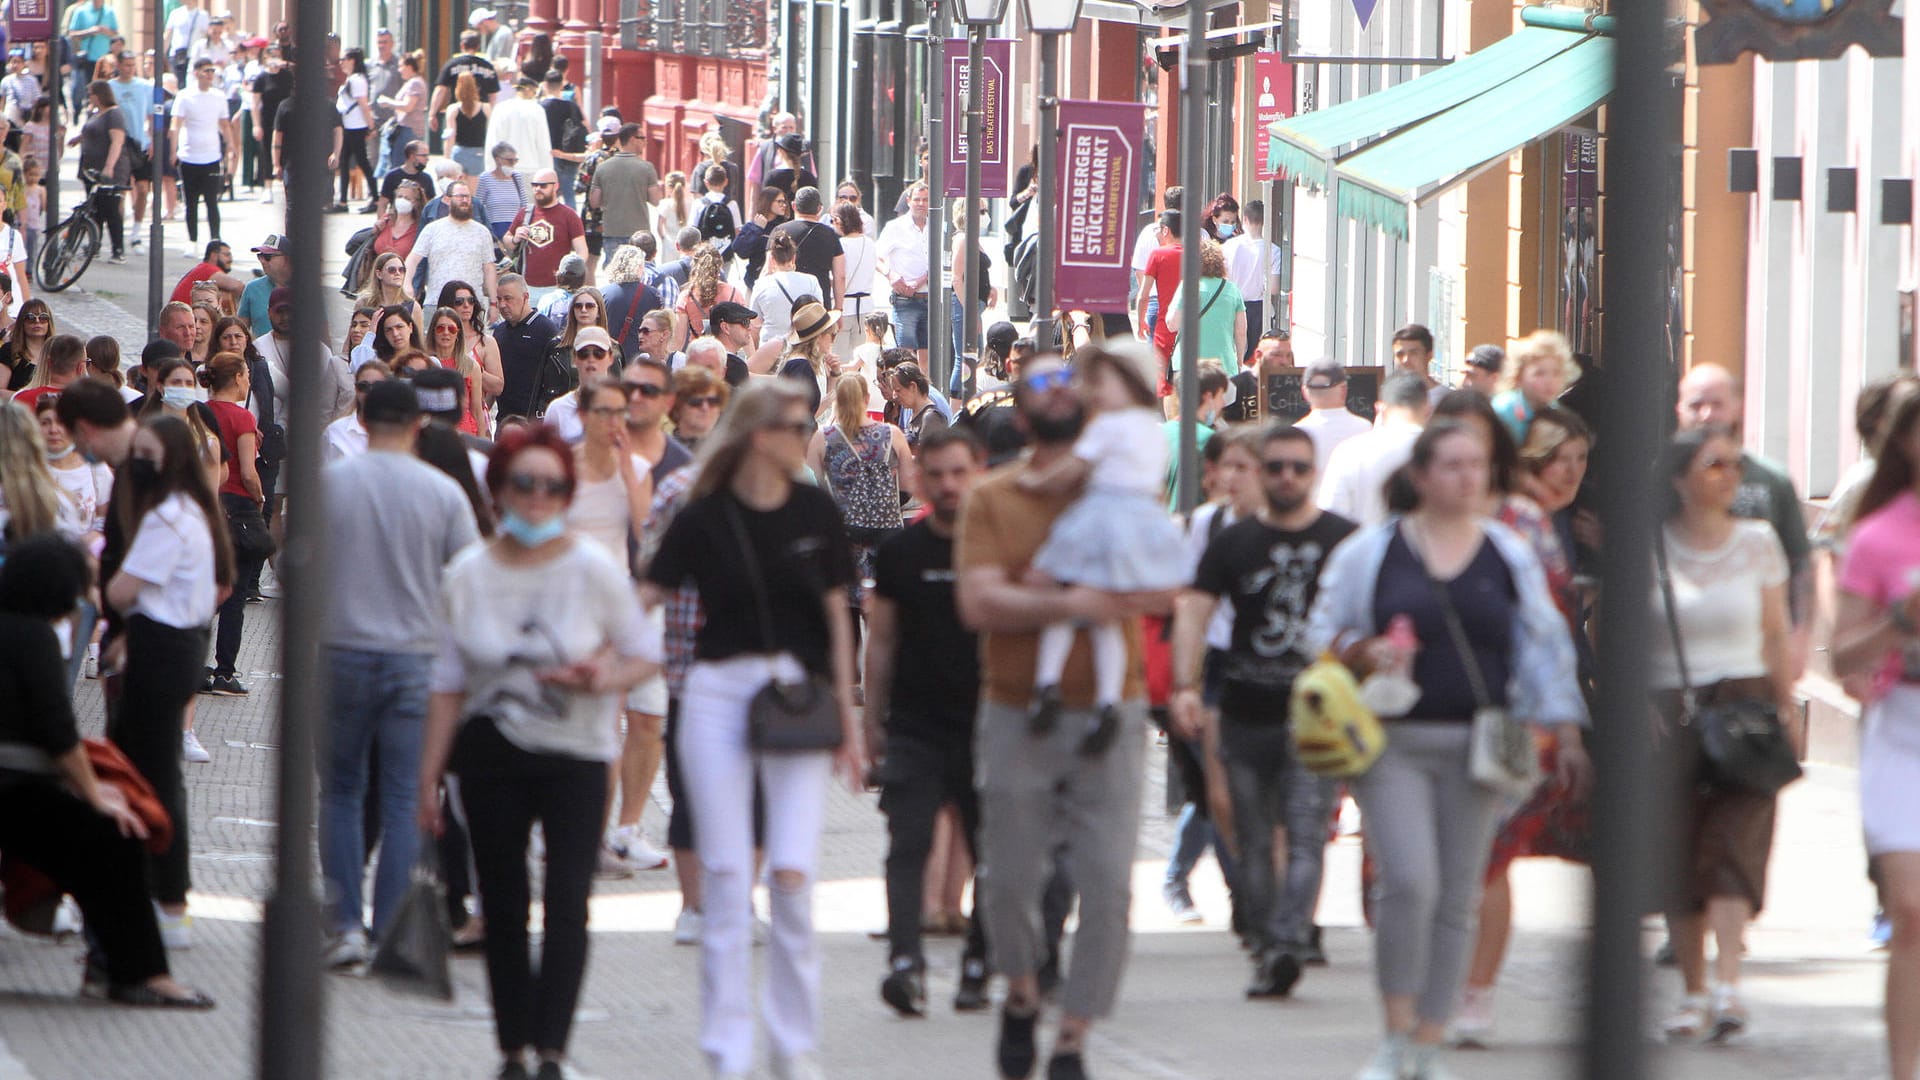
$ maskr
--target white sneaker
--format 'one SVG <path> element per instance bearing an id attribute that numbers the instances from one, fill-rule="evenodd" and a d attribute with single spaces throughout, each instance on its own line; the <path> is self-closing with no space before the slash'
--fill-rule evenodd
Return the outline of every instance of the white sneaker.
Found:
<path id="1" fill-rule="evenodd" d="M 783 1058 L 776 1055 L 773 1061 L 773 1073 L 776 1080 L 825 1080 L 825 1073 L 812 1053 Z"/>
<path id="2" fill-rule="evenodd" d="M 610 834 L 608 846 L 635 870 L 655 870 L 667 868 L 669 862 L 668 856 L 652 846 L 638 825 L 616 827 Z"/>
<path id="3" fill-rule="evenodd" d="M 755 947 L 766 946 L 771 934 L 770 923 L 756 912 L 753 916 L 751 932 L 752 942 Z"/>
<path id="4" fill-rule="evenodd" d="M 621 880 L 631 878 L 634 872 L 633 867 L 614 850 L 604 843 L 599 850 L 594 877 L 600 880 Z"/>
<path id="5" fill-rule="evenodd" d="M 326 964 L 330 970 L 341 971 L 357 967 L 368 962 L 370 955 L 369 943 L 365 931 L 359 928 L 353 928 L 333 937 L 329 943 L 325 955 Z"/>
<path id="6" fill-rule="evenodd" d="M 1492 987 L 1468 987 L 1464 989 L 1458 1009 L 1452 1021 L 1452 1040 L 1456 1046 L 1483 1049 L 1488 1048 L 1495 1026 L 1494 991 Z"/>
<path id="7" fill-rule="evenodd" d="M 208 763 L 211 759 L 211 755 L 204 747 L 193 730 L 184 730 L 182 744 L 182 755 L 184 760 L 191 763 Z"/>
<path id="8" fill-rule="evenodd" d="M 1457 1075 L 1444 1067 L 1439 1059 L 1439 1047 L 1427 1045 L 1413 1047 L 1411 1054 L 1411 1071 L 1407 1074 L 1410 1080 L 1457 1080 Z"/>
<path id="9" fill-rule="evenodd" d="M 80 932 L 84 926 L 84 918 L 77 904 L 71 896 L 63 896 L 54 914 L 51 925 L 52 935 L 56 941 L 63 941 L 67 938 Z"/>
<path id="10" fill-rule="evenodd" d="M 1356 1075 L 1355 1080 L 1412 1080 L 1412 1055 L 1405 1036 L 1389 1036 L 1381 1044 L 1366 1066 Z"/>
<path id="11" fill-rule="evenodd" d="M 1689 995 L 1682 1000 L 1674 1012 L 1662 1022 L 1662 1033 L 1667 1040 L 1678 1042 L 1698 1040 L 1706 1035 L 1711 1023 L 1709 998 L 1705 995 Z"/>
<path id="12" fill-rule="evenodd" d="M 271 189 L 266 189 L 261 195 L 258 201 L 263 205 L 272 205 L 273 201 L 273 197 Z"/>
<path id="13" fill-rule="evenodd" d="M 674 929 L 674 945 L 698 945 L 701 941 L 704 924 L 704 917 L 702 913 L 691 908 L 682 910 L 676 919 Z"/>
<path id="14" fill-rule="evenodd" d="M 170 951 L 183 951 L 191 948 L 193 919 L 188 913 L 176 916 L 167 914 L 163 911 L 156 912 L 164 947 Z"/>

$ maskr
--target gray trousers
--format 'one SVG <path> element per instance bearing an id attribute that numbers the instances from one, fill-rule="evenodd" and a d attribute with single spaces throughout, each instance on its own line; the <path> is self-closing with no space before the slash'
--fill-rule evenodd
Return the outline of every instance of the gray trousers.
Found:
<path id="1" fill-rule="evenodd" d="M 1288 726 L 1257 721 L 1237 722 L 1231 715 L 1222 717 L 1221 744 L 1238 841 L 1236 895 L 1241 903 L 1248 933 L 1259 952 L 1305 944 L 1310 937 L 1321 888 L 1330 812 L 1338 781 L 1314 775 L 1294 755 Z M 1273 856 L 1274 830 L 1284 826 L 1288 838 L 1285 881 L 1276 881 Z"/>
<path id="2" fill-rule="evenodd" d="M 1484 871 L 1503 803 L 1502 796 L 1474 782 L 1469 775 L 1469 727 L 1467 723 L 1387 723 L 1387 748 L 1375 765 L 1354 785 L 1368 845 L 1379 871 L 1375 884 L 1376 974 L 1382 994 L 1416 995 L 1419 1020 L 1442 1024 L 1450 1019 L 1469 964 Z"/>
<path id="3" fill-rule="evenodd" d="M 1106 1017 L 1115 1005 L 1129 947 L 1130 881 L 1138 834 L 1146 725 L 1145 703 L 1133 701 L 1120 705 L 1124 730 L 1105 754 L 1092 760 L 1077 753 L 1080 741 L 1095 717 L 1091 710 L 1066 710 L 1047 737 L 1030 735 L 1026 708 L 982 702 L 976 732 L 976 784 L 981 796 L 981 834 L 977 882 L 992 968 L 1009 977 L 1036 974 L 1049 954 L 1041 904 L 1057 855 L 1080 898 L 1079 921 L 1061 1003 L 1066 1014 L 1090 1018 Z"/>

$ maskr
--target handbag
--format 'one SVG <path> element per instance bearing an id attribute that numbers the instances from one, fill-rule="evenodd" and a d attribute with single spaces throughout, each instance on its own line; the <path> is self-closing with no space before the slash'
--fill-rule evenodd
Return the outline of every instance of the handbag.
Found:
<path id="1" fill-rule="evenodd" d="M 232 546 L 237 560 L 266 560 L 278 550 L 262 510 L 249 499 L 228 494 L 222 497 L 222 507 L 226 515 Z"/>
<path id="2" fill-rule="evenodd" d="M 776 672 L 766 685 L 753 696 L 748 705 L 748 737 L 751 748 L 771 752 L 810 752 L 838 750 L 844 738 L 839 709 L 831 682 L 823 676 L 808 673 L 796 681 L 783 680 Z M 765 577 L 732 495 L 722 495 L 726 514 L 741 549 L 744 569 L 752 586 L 764 646 L 769 655 L 777 651 Z"/>
<path id="3" fill-rule="evenodd" d="M 1682 709 L 1679 725 L 1693 730 L 1700 743 L 1702 781 L 1723 791 L 1770 796 L 1802 775 L 1802 770 L 1773 702 L 1747 698 L 1702 705 L 1688 672 L 1665 549 L 1664 534 L 1656 545 L 1657 574 L 1667 623 L 1682 684 Z"/>
<path id="4" fill-rule="evenodd" d="M 423 836 L 407 889 L 368 967 L 394 990 L 451 1001 L 454 995 L 450 972 L 451 930 L 434 837 Z"/>
<path id="5" fill-rule="evenodd" d="M 1528 725 L 1511 714 L 1504 706 L 1493 705 L 1471 642 L 1446 587 L 1426 571 L 1424 560 L 1418 560 L 1441 608 L 1452 642 L 1462 661 L 1477 705 L 1471 722 L 1469 772 L 1472 779 L 1484 787 L 1512 798 L 1525 798 L 1541 781 L 1538 754 Z"/>

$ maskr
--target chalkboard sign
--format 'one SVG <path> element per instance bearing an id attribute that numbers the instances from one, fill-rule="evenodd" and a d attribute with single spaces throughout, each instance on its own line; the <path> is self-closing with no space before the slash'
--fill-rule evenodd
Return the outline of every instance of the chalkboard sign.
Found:
<path id="1" fill-rule="evenodd" d="M 1297 421 L 1312 411 L 1303 394 L 1304 368 L 1276 368 L 1266 370 L 1265 416 Z M 1347 410 L 1371 422 L 1375 415 L 1375 407 L 1384 371 L 1381 367 L 1347 367 Z"/>

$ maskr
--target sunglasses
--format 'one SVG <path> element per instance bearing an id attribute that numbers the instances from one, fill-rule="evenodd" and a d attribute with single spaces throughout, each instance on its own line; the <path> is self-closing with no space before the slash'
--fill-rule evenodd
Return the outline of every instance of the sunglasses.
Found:
<path id="1" fill-rule="evenodd" d="M 51 322 L 51 318 L 50 314 L 44 313 L 33 313 L 22 316 L 22 321 L 27 322 Z"/>
<path id="2" fill-rule="evenodd" d="M 573 310 L 576 311 L 593 311 L 598 309 L 599 305 L 591 301 L 584 301 L 575 304 Z"/>
<path id="3" fill-rule="evenodd" d="M 557 186 L 557 182 L 539 182 L 531 182 L 530 186 L 534 188 L 541 188 Z"/>
<path id="4" fill-rule="evenodd" d="M 460 331 L 460 327 L 456 325 L 451 325 L 442 323 L 433 327 L 433 333 L 437 334 L 458 334 Z"/>
<path id="5" fill-rule="evenodd" d="M 371 381 L 360 381 L 355 383 L 356 392 L 361 393 L 365 393 L 369 392 L 371 388 L 379 384 L 380 380 L 375 380 Z"/>
<path id="6" fill-rule="evenodd" d="M 452 302 L 452 306 L 471 305 L 477 303 L 477 299 L 472 296 L 458 296 Z"/>
<path id="7" fill-rule="evenodd" d="M 684 398 L 682 403 L 688 407 L 709 408 L 719 408 L 722 403 L 722 398 L 717 395 Z"/>
<path id="8" fill-rule="evenodd" d="M 1023 386 L 1032 391 L 1043 393 L 1070 387 L 1072 382 L 1072 371 L 1066 368 L 1058 368 L 1029 375 L 1021 380 Z"/>
<path id="9" fill-rule="evenodd" d="M 574 355 L 578 357 L 603 358 L 608 355 L 608 351 L 602 347 L 590 345 L 574 349 Z"/>
<path id="10" fill-rule="evenodd" d="M 507 483 L 512 491 L 522 494 L 542 493 L 554 497 L 566 496 L 570 491 L 572 486 L 563 478 L 538 477 L 528 474 L 513 474 L 508 477 Z"/>
<path id="11" fill-rule="evenodd" d="M 664 395 L 668 392 L 666 387 L 660 385 L 648 383 L 632 383 L 626 384 L 625 388 L 629 397 L 636 395 L 649 399 L 655 399 Z"/>
<path id="12" fill-rule="evenodd" d="M 404 265 L 399 262 L 395 262 L 382 269 L 382 273 L 387 273 L 400 274 L 404 273 Z"/>
<path id="13" fill-rule="evenodd" d="M 1315 463 L 1310 460 L 1276 459 L 1262 461 L 1263 472 L 1271 476 L 1279 476 L 1291 471 L 1294 475 L 1303 477 L 1311 474 L 1315 468 Z"/>
<path id="14" fill-rule="evenodd" d="M 601 418 L 614 418 L 624 416 L 626 410 L 622 407 L 608 406 L 598 406 L 587 409 L 589 415 Z"/>

